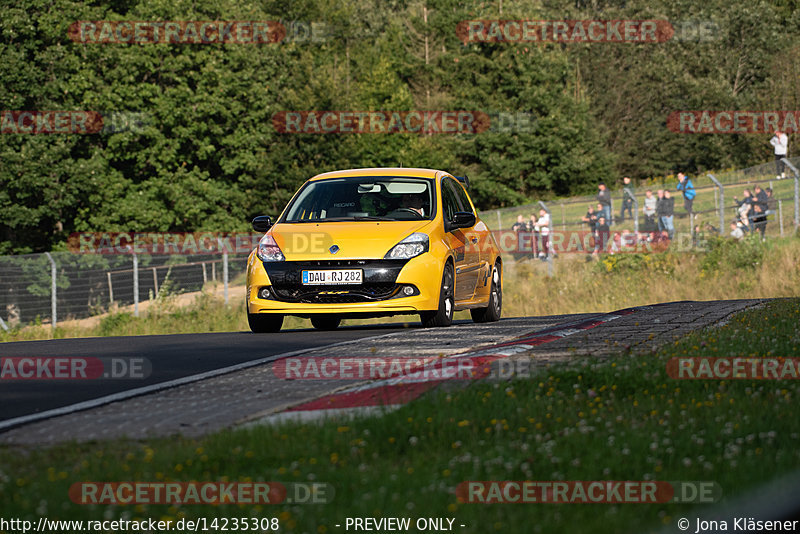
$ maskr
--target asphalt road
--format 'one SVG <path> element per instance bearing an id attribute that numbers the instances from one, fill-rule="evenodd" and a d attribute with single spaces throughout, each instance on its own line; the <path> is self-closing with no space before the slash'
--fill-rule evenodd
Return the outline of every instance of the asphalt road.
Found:
<path id="1" fill-rule="evenodd" d="M 279 354 L 365 338 L 404 330 L 403 326 L 371 326 L 347 327 L 332 331 L 298 330 L 269 334 L 253 334 L 249 332 L 192 334 L 71 339 L 6 343 L 0 344 L 0 372 L 4 378 L 0 382 L 0 421 L 61 407 L 131 389 L 176 379 Z M 111 369 L 111 360 L 117 359 L 120 372 L 125 364 L 131 365 L 131 359 L 144 360 L 143 370 L 150 363 L 152 371 L 146 379 L 81 379 L 57 380 L 9 379 L 14 370 L 30 371 L 30 364 L 20 367 L 17 359 L 14 369 L 2 365 L 6 358 L 32 358 L 97 358 L 103 361 L 104 367 Z M 55 362 L 49 362 L 49 369 L 53 373 Z"/>
<path id="2" fill-rule="evenodd" d="M 359 379 L 288 379 L 276 371 L 278 356 L 296 352 L 299 359 L 326 357 L 368 358 L 383 357 L 399 358 L 444 357 L 475 350 L 497 350 L 498 345 L 536 338 L 525 352 L 509 358 L 526 358 L 538 369 L 580 356 L 601 357 L 623 350 L 645 353 L 694 331 L 714 325 L 743 310 L 764 304 L 762 299 L 699 302 L 687 301 L 649 305 L 616 312 L 504 319 L 496 323 L 475 324 L 464 320 L 450 328 L 425 328 L 384 325 L 345 328 L 331 332 L 308 330 L 283 332 L 276 334 L 227 333 L 64 340 L 0 344 L 0 378 L 10 357 L 88 357 L 106 361 L 116 358 L 144 358 L 152 364 L 153 374 L 143 380 L 0 380 L 0 444 L 35 444 L 120 438 L 141 439 L 179 434 L 192 437 L 251 422 L 278 420 L 292 410 L 327 399 L 335 392 L 369 383 Z"/>

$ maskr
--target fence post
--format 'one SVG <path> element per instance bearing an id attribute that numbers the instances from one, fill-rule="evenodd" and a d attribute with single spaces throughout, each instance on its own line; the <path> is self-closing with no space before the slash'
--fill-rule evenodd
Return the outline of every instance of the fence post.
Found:
<path id="1" fill-rule="evenodd" d="M 159 288 L 158 286 L 157 269 L 156 267 L 152 267 L 153 280 L 155 293 L 154 294 L 154 298 L 158 297 Z"/>
<path id="2" fill-rule="evenodd" d="M 224 290 L 224 300 L 226 305 L 230 304 L 229 303 L 229 280 L 228 259 L 228 255 L 227 251 L 223 251 L 223 268 Z"/>
<path id="3" fill-rule="evenodd" d="M 500 209 L 496 210 L 497 220 L 498 224 L 497 228 L 498 230 L 502 230 L 502 224 L 501 222 Z"/>
<path id="4" fill-rule="evenodd" d="M 9 327 L 6 325 L 5 320 L 4 322 L 1 316 L 0 319 L 0 328 L 2 328 L 4 329 L 2 330 L 9 331 Z"/>
<path id="5" fill-rule="evenodd" d="M 113 304 L 114 299 L 113 294 L 113 287 L 111 277 L 111 272 L 107 270 L 107 279 L 109 291 L 109 305 Z"/>
<path id="6" fill-rule="evenodd" d="M 138 265 L 138 257 L 135 252 L 132 254 L 133 258 L 133 276 L 134 310 L 134 316 L 137 317 L 139 316 L 139 288 Z"/>
<path id="7" fill-rule="evenodd" d="M 224 296 L 224 301 L 227 306 L 229 303 L 229 281 L 228 258 L 228 251 L 223 242 L 221 238 L 218 238 L 219 245 L 222 250 L 223 272 Z"/>
<path id="8" fill-rule="evenodd" d="M 552 233 L 552 215 L 546 204 L 541 200 L 537 203 L 545 210 L 548 215 L 548 235 L 547 246 L 545 252 L 546 256 L 546 260 L 548 264 L 548 277 L 554 277 L 554 272 L 552 247 L 553 234 Z"/>
<path id="9" fill-rule="evenodd" d="M 800 226 L 800 173 L 796 167 L 786 158 L 782 158 L 782 162 L 790 168 L 794 174 L 794 225 L 796 231 Z"/>
<path id="10" fill-rule="evenodd" d="M 565 217 L 565 208 L 563 203 L 560 204 L 561 209 L 562 229 L 564 231 L 566 230 Z"/>
<path id="11" fill-rule="evenodd" d="M 783 217 L 782 216 L 782 200 L 778 200 L 778 214 L 780 233 L 780 237 L 784 237 Z"/>
<path id="12" fill-rule="evenodd" d="M 638 207 L 638 201 L 636 197 L 630 189 L 631 188 L 624 188 L 624 192 L 633 200 L 633 204 L 634 232 L 638 234 L 639 225 L 638 220 L 639 216 Z M 623 204 L 624 206 L 624 199 Z"/>
<path id="13" fill-rule="evenodd" d="M 44 252 L 51 265 L 51 326 L 54 333 L 57 326 L 57 286 L 56 282 L 57 274 L 57 265 L 49 252 Z"/>
<path id="14" fill-rule="evenodd" d="M 724 188 L 722 184 L 717 180 L 715 176 L 709 173 L 707 175 L 717 187 L 719 191 L 719 225 L 720 223 L 719 231 L 720 235 L 724 235 L 725 229 L 725 219 L 724 212 L 725 208 L 724 195 Z"/>

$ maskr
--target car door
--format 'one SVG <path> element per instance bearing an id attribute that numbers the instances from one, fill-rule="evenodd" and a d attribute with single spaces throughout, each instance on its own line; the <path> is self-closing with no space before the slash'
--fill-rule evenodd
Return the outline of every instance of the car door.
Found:
<path id="1" fill-rule="evenodd" d="M 491 246 L 492 240 L 489 229 L 484 222 L 477 218 L 477 214 L 464 187 L 456 182 L 456 192 L 459 202 L 461 211 L 473 213 L 476 217 L 476 223 L 471 229 L 464 229 L 467 236 L 467 264 L 475 271 L 475 294 L 481 294 L 486 293 L 483 289 L 490 283 L 490 263 L 493 259 Z"/>
<path id="2" fill-rule="evenodd" d="M 463 301 L 472 299 L 475 289 L 480 269 L 479 257 L 478 237 L 475 233 L 474 228 L 462 228 L 453 230 L 447 234 L 451 242 L 451 249 L 455 251 L 456 264 L 454 297 L 456 301 Z M 464 205 L 462 196 L 464 192 L 460 185 L 452 178 L 446 177 L 442 180 L 443 205 L 446 207 L 444 215 L 449 222 L 455 212 L 464 211 L 474 213 L 468 202 Z"/>

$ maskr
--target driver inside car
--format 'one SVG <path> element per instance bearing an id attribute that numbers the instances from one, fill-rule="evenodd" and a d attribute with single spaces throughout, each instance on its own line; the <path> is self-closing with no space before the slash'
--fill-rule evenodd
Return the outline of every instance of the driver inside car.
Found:
<path id="1" fill-rule="evenodd" d="M 425 217 L 425 207 L 426 203 L 422 195 L 414 194 L 402 194 L 401 208 L 406 208 L 415 212 L 421 217 Z"/>

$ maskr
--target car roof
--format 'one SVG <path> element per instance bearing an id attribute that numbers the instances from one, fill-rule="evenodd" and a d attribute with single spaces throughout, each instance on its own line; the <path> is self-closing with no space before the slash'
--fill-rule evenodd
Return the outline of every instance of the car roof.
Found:
<path id="1" fill-rule="evenodd" d="M 392 176 L 430 178 L 438 178 L 442 176 L 451 176 L 449 173 L 438 170 L 423 168 L 417 168 L 397 167 L 395 168 L 370 168 L 352 169 L 335 171 L 319 174 L 310 179 L 314 181 L 333 178 L 349 177 L 368 176 L 372 177 L 377 176 Z"/>

